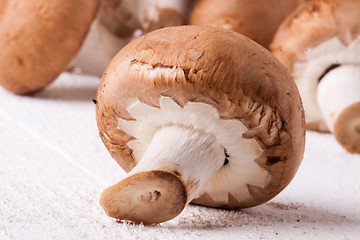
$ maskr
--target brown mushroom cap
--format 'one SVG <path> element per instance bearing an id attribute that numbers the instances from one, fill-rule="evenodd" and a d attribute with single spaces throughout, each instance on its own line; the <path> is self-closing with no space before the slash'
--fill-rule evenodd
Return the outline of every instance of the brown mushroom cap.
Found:
<path id="1" fill-rule="evenodd" d="M 123 130 L 118 128 L 118 119 L 135 120 L 127 111 L 129 99 L 138 99 L 149 106 L 159 107 L 160 96 L 168 96 L 181 106 L 191 102 L 205 103 L 215 107 L 222 119 L 235 119 L 242 122 L 248 130 L 242 137 L 255 139 L 263 151 L 254 161 L 271 175 L 269 184 L 263 187 L 247 185 L 251 198 L 241 203 L 229 195 L 229 202 L 225 204 L 213 201 L 205 193 L 193 202 L 203 205 L 233 209 L 253 206 L 263 203 L 276 195 L 290 182 L 297 170 L 303 156 L 305 135 L 304 124 L 304 114 L 299 94 L 295 84 L 286 70 L 268 51 L 244 36 L 227 30 L 213 27 L 185 26 L 157 30 L 140 37 L 129 44 L 118 53 L 107 68 L 98 90 L 97 99 L 97 122 L 101 138 L 113 157 L 125 171 L 130 171 L 140 159 L 134 159 L 133 151 L 126 143 L 134 138 L 126 134 Z M 173 75 L 161 74 L 154 76 L 148 73 L 155 68 L 170 69 L 178 73 Z"/>
<path id="2" fill-rule="evenodd" d="M 199 0 L 192 11 L 190 17 L 189 23 L 192 25 L 199 25 L 220 26 L 225 28 L 242 34 L 252 39 L 267 48 L 268 48 L 278 27 L 285 18 L 300 4 L 307 0 L 263 0 L 259 1 L 247 0 Z"/>
<path id="3" fill-rule="evenodd" d="M 295 63 L 303 60 L 307 49 L 311 48 L 332 37 L 337 37 L 346 45 L 352 42 L 360 33 L 360 22 L 358 17 L 360 13 L 360 2 L 357 0 L 314 0 L 300 6 L 290 15 L 286 19 L 281 25 L 278 30 L 271 45 L 271 51 L 291 72 Z"/>
<path id="4" fill-rule="evenodd" d="M 290 15 L 286 19 L 279 28 L 271 45 L 271 51 L 288 69 L 294 76 L 294 66 L 298 63 L 305 64 L 308 60 L 306 54 L 309 50 L 332 38 L 338 38 L 345 46 L 349 46 L 360 34 L 360 23 L 359 19 L 360 11 L 360 1 L 356 0 L 314 0 L 300 6 Z M 320 79 L 329 71 L 342 64 L 359 64 L 359 58 L 350 57 L 347 61 L 345 56 L 340 58 L 335 54 L 331 62 L 327 62 L 327 66 L 322 66 L 318 63 L 315 63 L 318 67 L 317 75 L 311 79 L 307 77 L 302 80 L 295 77 L 295 81 L 299 84 L 310 86 L 307 90 L 307 93 L 312 92 L 315 94 Z M 307 117 L 306 127 L 313 130 L 328 131 L 328 128 L 323 120 L 313 116 L 315 114 L 309 112 L 310 108 L 320 115 L 317 103 L 313 102 L 316 97 L 305 97 L 303 90 L 299 87 L 303 98 Z M 305 80 L 310 84 L 299 83 Z M 300 71 L 300 74 L 304 71 Z"/>
<path id="5" fill-rule="evenodd" d="M 0 58 L 0 84 L 11 92 L 22 94 L 30 93 L 44 87 L 50 83 L 65 69 L 72 58 L 78 51 L 91 23 L 95 16 L 98 6 L 99 0 L 78 0 L 80 1 L 59 0 L 50 1 L 44 0 L 28 1 L 12 0 L 7 0 L 2 14 L 0 26 L 0 47 L 1 51 Z"/>

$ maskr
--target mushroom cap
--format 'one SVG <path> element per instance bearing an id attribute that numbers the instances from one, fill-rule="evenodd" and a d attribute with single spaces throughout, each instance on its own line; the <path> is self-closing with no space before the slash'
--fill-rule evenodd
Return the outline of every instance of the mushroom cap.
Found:
<path id="1" fill-rule="evenodd" d="M 100 136 L 112 156 L 125 171 L 130 171 L 140 159 L 134 159 L 133 150 L 126 144 L 134 138 L 118 128 L 119 119 L 135 120 L 126 109 L 134 98 L 150 106 L 159 107 L 160 96 L 168 97 L 181 106 L 191 102 L 205 103 L 215 108 L 222 119 L 235 119 L 241 122 L 248 130 L 242 137 L 255 139 L 263 151 L 254 161 L 271 175 L 269 183 L 263 187 L 247 185 L 251 198 L 241 202 L 236 201 L 229 192 L 229 202 L 225 204 L 214 201 L 205 193 L 193 202 L 197 204 L 231 209 L 254 206 L 267 201 L 279 193 L 291 180 L 297 171 L 303 155 L 305 138 L 304 121 L 304 114 L 299 94 L 295 84 L 285 68 L 265 49 L 251 40 L 239 34 L 221 28 L 193 26 L 183 26 L 161 29 L 145 34 L 124 47 L 114 58 L 105 72 L 100 84 L 97 95 L 96 115 Z M 153 73 L 157 68 L 161 69 L 158 75 Z"/>
<path id="2" fill-rule="evenodd" d="M 356 64 L 360 63 L 360 55 L 351 50 L 351 54 L 345 52 L 341 53 L 343 46 L 347 47 L 360 36 L 360 23 L 359 19 L 360 11 L 360 1 L 356 0 L 314 0 L 300 6 L 290 15 L 284 21 L 279 28 L 275 36 L 270 48 L 272 52 L 286 67 L 294 77 L 303 99 L 307 117 L 306 127 L 313 130 L 328 131 L 328 128 L 325 123 L 321 118 L 320 110 L 316 102 L 316 90 L 320 79 L 331 69 L 344 63 Z M 311 57 L 310 50 L 319 47 L 328 40 L 337 38 L 339 43 L 322 50 L 317 54 L 324 59 L 326 56 L 325 62 L 315 61 L 312 68 L 310 66 L 308 72 L 312 74 L 312 77 L 308 76 L 301 79 L 295 76 L 297 74 L 302 75 L 306 70 L 301 69 L 295 73 L 295 65 L 299 63 L 305 65 Z M 306 91 L 302 89 L 304 85 L 308 86 Z M 328 57 L 330 52 L 335 53 Z M 357 46 L 352 46 L 355 50 Z"/>
<path id="3" fill-rule="evenodd" d="M 4 3 L 1 17 L 0 30 L 0 47 L 3 51 L 0 55 L 0 84 L 5 88 L 12 92 L 19 94 L 31 93 L 44 87 L 53 81 L 67 66 L 70 61 L 79 49 L 84 39 L 90 25 L 95 16 L 99 2 L 98 0 L 81 0 L 77 1 L 65 0 L 56 0 L 52 1 L 40 0 L 32 1 L 8 0 Z"/>
<path id="4" fill-rule="evenodd" d="M 306 1 L 307 0 L 259 0 L 255 1 L 251 0 L 228 0 L 224 1 L 220 0 L 199 0 L 194 7 L 191 13 L 189 23 L 192 25 L 201 25 L 220 26 L 225 28 L 242 34 L 252 39 L 268 49 L 277 29 L 281 23 L 298 5 Z"/>

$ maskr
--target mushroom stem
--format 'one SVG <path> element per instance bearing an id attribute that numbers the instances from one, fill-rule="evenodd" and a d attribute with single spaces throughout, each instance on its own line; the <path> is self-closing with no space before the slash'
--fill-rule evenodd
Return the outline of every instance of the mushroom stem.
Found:
<path id="1" fill-rule="evenodd" d="M 360 65 L 344 65 L 332 70 L 324 76 L 324 78 L 320 81 L 317 92 L 317 100 L 323 115 L 324 119 L 330 130 L 341 144 L 350 152 L 360 152 L 360 133 L 357 129 L 360 121 Z"/>
<path id="2" fill-rule="evenodd" d="M 188 203 L 194 198 L 210 179 L 219 168 L 223 165 L 225 157 L 224 154 L 224 148 L 217 143 L 216 139 L 212 134 L 199 130 L 188 127 L 174 125 L 162 128 L 155 133 L 151 143 L 138 165 L 128 175 L 144 171 L 157 170 L 167 171 L 173 173 L 179 177 L 185 185 L 187 191 Z"/>
<path id="3" fill-rule="evenodd" d="M 108 215 L 120 219 L 125 219 L 148 224 L 156 223 L 168 220 L 178 215 L 186 205 L 188 203 L 199 194 L 209 180 L 224 163 L 225 156 L 223 147 L 217 143 L 216 139 L 212 134 L 189 127 L 175 125 L 171 125 L 159 129 L 154 135 L 147 149 L 139 163 L 129 173 L 127 178 L 105 190 L 102 195 L 100 201 Z"/>

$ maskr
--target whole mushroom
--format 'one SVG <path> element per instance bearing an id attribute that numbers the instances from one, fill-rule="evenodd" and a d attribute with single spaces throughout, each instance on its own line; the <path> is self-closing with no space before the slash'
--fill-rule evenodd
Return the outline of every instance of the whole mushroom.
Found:
<path id="1" fill-rule="evenodd" d="M 80 0 L 76 1 L 68 0 L 55 0 L 51 1 L 45 0 L 5 0 L 1 2 L 0 13 L 0 47 L 1 51 L 0 58 L 0 85 L 13 93 L 22 94 L 30 93 L 41 89 L 50 83 L 64 70 L 80 48 L 88 30 L 90 25 L 94 18 L 98 8 L 99 0 Z"/>
<path id="2" fill-rule="evenodd" d="M 360 18 L 360 0 L 315 0 L 301 6 L 286 19 L 278 30 L 271 47 L 273 54 L 287 67 L 294 77 L 302 97 L 306 114 L 306 126 L 310 129 L 322 131 L 331 131 L 342 146 L 350 152 L 360 153 Z"/>
<path id="3" fill-rule="evenodd" d="M 192 25 L 205 25 L 222 27 L 242 34 L 254 40 L 266 48 L 269 48 L 269 46 L 277 29 L 282 22 L 298 5 L 306 1 L 307 0 L 259 0 L 255 1 L 251 0 L 198 0 L 193 9 L 190 16 L 189 23 Z"/>
<path id="4" fill-rule="evenodd" d="M 160 223 L 176 217 L 189 202 L 217 208 L 236 209 L 255 206 L 271 199 L 287 186 L 297 171 L 303 155 L 305 135 L 304 124 L 304 114 L 300 97 L 295 84 L 286 70 L 268 51 L 244 36 L 221 28 L 192 26 L 183 26 L 157 30 L 139 37 L 121 50 L 112 61 L 104 74 L 97 93 L 96 115 L 100 136 L 114 159 L 128 173 L 127 177 L 104 191 L 101 196 L 100 203 L 108 215 L 115 218 L 148 224 Z"/>

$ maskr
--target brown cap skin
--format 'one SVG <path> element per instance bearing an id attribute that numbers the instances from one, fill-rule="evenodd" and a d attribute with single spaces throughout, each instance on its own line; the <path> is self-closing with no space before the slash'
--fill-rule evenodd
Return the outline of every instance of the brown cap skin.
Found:
<path id="1" fill-rule="evenodd" d="M 285 18 L 300 4 L 306 1 L 306 0 L 234 0 L 199 0 L 192 11 L 190 17 L 189 23 L 192 25 L 199 25 L 220 26 L 225 28 L 242 34 L 252 39 L 268 49 L 278 27 Z"/>
<path id="2" fill-rule="evenodd" d="M 2 12 L 0 27 L 0 47 L 1 51 L 0 58 L 0 84 L 9 91 L 19 94 L 27 94 L 41 89 L 50 83 L 65 69 L 72 58 L 77 52 L 81 45 L 91 23 L 95 16 L 98 6 L 98 0 L 80 0 L 76 1 L 68 0 L 55 0 L 51 1 L 45 0 L 6 0 L 1 3 L 6 8 L 0 8 L 0 13 Z"/>
<path id="3" fill-rule="evenodd" d="M 177 103 L 182 106 L 189 102 L 200 102 L 209 104 L 217 109 L 221 118 L 226 119 L 238 119 L 249 129 L 242 135 L 246 138 L 255 138 L 264 152 L 255 161 L 261 166 L 269 171 L 271 175 L 270 183 L 263 188 L 247 185 L 252 197 L 251 201 L 245 202 L 232 201 L 227 205 L 218 206 L 213 202 L 197 200 L 196 204 L 233 209 L 254 206 L 265 202 L 280 192 L 291 180 L 295 174 L 303 157 L 305 137 L 304 122 L 304 114 L 300 97 L 295 84 L 285 68 L 265 49 L 251 40 L 239 34 L 220 28 L 192 26 L 183 26 L 157 30 L 140 37 L 129 44 L 120 51 L 111 62 L 104 74 L 98 90 L 96 110 L 98 127 L 102 139 L 112 156 L 124 170 L 130 171 L 140 159 L 135 160 L 127 142 L 133 138 L 117 128 L 118 124 L 118 118 L 133 119 L 127 111 L 128 99 L 137 98 L 144 103 L 153 106 L 159 106 L 159 96 L 169 96 Z M 164 74 L 156 78 L 150 78 L 146 70 L 139 70 L 135 67 L 144 65 L 145 69 L 168 68 L 178 72 L 175 77 L 170 77 Z M 267 108 L 272 109 L 267 113 L 261 109 Z"/>
<path id="4" fill-rule="evenodd" d="M 185 187 L 178 177 L 170 173 L 162 171 L 150 171 L 138 173 L 108 188 L 101 193 L 100 203 L 108 215 L 113 218 L 130 220 L 136 223 L 151 224 L 160 223 L 171 219 L 177 216 L 184 209 L 187 200 L 187 196 Z"/>
<path id="5" fill-rule="evenodd" d="M 338 117 L 334 125 L 334 135 L 336 138 L 347 151 L 353 153 L 360 153 L 360 102 L 358 102 L 353 104 L 348 107 L 343 111 L 341 113 Z"/>
<path id="6" fill-rule="evenodd" d="M 295 63 L 303 59 L 306 49 L 314 47 L 320 43 L 332 37 L 337 37 L 346 45 L 352 42 L 360 32 L 360 23 L 359 19 L 360 9 L 360 1 L 356 0 L 316 0 L 300 6 L 290 15 L 286 19 L 279 28 L 275 36 L 270 48 L 273 53 L 291 72 Z"/>

